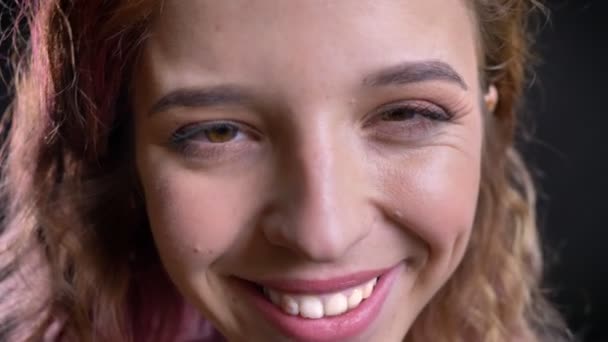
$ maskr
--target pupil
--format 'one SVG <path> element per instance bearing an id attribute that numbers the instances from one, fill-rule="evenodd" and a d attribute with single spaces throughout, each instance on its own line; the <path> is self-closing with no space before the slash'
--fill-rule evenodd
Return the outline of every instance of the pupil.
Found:
<path id="1" fill-rule="evenodd" d="M 385 119 L 390 120 L 395 120 L 399 121 L 413 118 L 414 117 L 416 113 L 412 110 L 402 109 L 396 109 L 388 112 L 384 117 Z"/>
<path id="2" fill-rule="evenodd" d="M 209 141 L 218 143 L 225 142 L 231 140 L 235 137 L 236 133 L 236 129 L 229 125 L 218 125 L 211 128 L 206 131 L 206 136 Z"/>

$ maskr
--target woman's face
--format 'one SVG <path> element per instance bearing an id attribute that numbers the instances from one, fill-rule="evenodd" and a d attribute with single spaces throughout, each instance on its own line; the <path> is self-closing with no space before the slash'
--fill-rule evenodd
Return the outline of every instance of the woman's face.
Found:
<path id="1" fill-rule="evenodd" d="M 420 312 L 451 275 L 463 257 L 473 225 L 479 188 L 482 141 L 482 121 L 474 18 L 465 1 L 426 0 L 248 1 L 168 0 L 153 21 L 134 80 L 136 164 L 143 187 L 152 232 L 163 264 L 176 286 L 230 341 L 400 341 Z"/>

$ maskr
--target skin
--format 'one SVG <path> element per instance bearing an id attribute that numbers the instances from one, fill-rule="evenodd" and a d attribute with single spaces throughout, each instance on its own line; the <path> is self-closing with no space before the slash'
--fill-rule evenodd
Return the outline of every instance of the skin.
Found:
<path id="1" fill-rule="evenodd" d="M 262 1 L 233 1 L 168 0 L 154 20 L 133 80 L 134 94 L 136 165 L 144 193 L 153 236 L 165 268 L 182 294 L 230 340 L 287 340 L 251 306 L 241 299 L 241 294 L 231 284 L 231 276 L 257 282 L 269 279 L 327 279 L 359 271 L 397 266 L 400 272 L 376 321 L 356 341 L 401 341 L 423 308 L 449 278 L 461 260 L 473 226 L 480 180 L 484 94 L 480 88 L 474 17 L 465 2 L 456 0 Z M 370 75 L 394 66 L 425 61 L 443 62 L 461 77 L 461 83 L 441 77 L 398 84 L 370 85 Z M 217 86 L 234 86 L 248 94 L 246 101 L 215 104 L 171 101 L 166 96 L 178 90 L 199 90 Z M 220 132 L 212 142 L 204 133 L 193 134 L 184 147 L 171 141 L 176 131 L 219 120 L 233 122 L 244 130 L 232 135 Z M 410 117 L 381 116 L 395 104 L 416 108 Z M 420 107 L 451 114 L 451 121 L 427 119 Z M 493 87 L 484 99 L 490 110 L 497 101 Z"/>

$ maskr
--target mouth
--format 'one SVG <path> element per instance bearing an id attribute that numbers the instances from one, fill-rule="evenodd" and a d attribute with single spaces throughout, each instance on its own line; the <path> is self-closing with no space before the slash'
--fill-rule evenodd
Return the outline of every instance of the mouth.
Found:
<path id="1" fill-rule="evenodd" d="M 248 280 L 238 279 L 249 301 L 257 312 L 280 331 L 284 335 L 292 339 L 303 342 L 318 342 L 341 341 L 364 334 L 377 319 L 389 293 L 404 265 L 400 264 L 387 269 L 365 272 L 327 280 L 286 280 L 253 282 Z"/>
<path id="2" fill-rule="evenodd" d="M 320 319 L 326 317 L 338 316 L 355 309 L 365 300 L 371 296 L 380 277 L 375 277 L 363 283 L 343 290 L 326 293 L 310 293 L 306 294 L 290 293 L 259 285 L 258 288 L 270 302 L 286 314 L 293 316 L 299 316 L 309 319 Z"/>

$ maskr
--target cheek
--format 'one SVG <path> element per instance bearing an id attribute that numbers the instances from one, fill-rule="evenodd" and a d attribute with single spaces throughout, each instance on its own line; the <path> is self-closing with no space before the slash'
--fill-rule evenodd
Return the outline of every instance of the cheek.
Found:
<path id="1" fill-rule="evenodd" d="M 395 217 L 408 232 L 417 236 L 427 247 L 426 261 L 434 266 L 428 268 L 445 274 L 445 270 L 453 270 L 462 257 L 474 223 L 480 179 L 480 144 L 475 143 L 468 146 L 466 152 L 445 146 L 430 147 L 412 154 L 402 160 L 387 162 L 381 178 L 383 191 L 390 197 L 389 202 L 394 203 L 393 212 Z"/>
<path id="2" fill-rule="evenodd" d="M 416 185 L 412 187 L 420 193 L 414 207 L 418 209 L 420 213 L 424 213 L 424 217 L 426 229 L 421 232 L 427 242 L 440 251 L 448 251 L 461 235 L 468 235 L 473 226 L 479 189 L 480 175 L 480 167 L 479 158 L 471 159 L 448 153 L 438 153 L 429 164 L 425 171 L 415 176 Z"/>
<path id="3" fill-rule="evenodd" d="M 189 170 L 172 163 L 163 162 L 154 167 L 146 167 L 155 163 L 142 163 L 140 174 L 145 192 L 146 204 L 152 232 L 160 254 L 165 263 L 170 263 L 184 269 L 205 269 L 231 250 L 232 246 L 248 231 L 247 219 L 256 200 L 250 181 L 247 177 L 232 179 L 211 178 L 199 172 Z"/>

